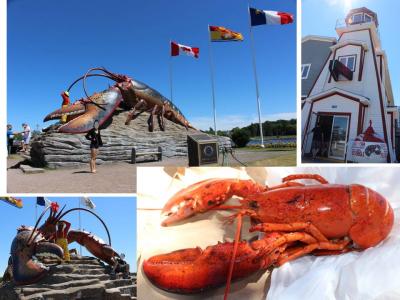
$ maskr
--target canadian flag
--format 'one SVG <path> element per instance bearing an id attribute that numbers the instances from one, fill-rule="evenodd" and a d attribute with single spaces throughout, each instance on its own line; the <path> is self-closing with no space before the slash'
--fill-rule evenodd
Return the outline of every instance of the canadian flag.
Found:
<path id="1" fill-rule="evenodd" d="M 173 42 L 171 42 L 171 56 L 177 56 L 182 52 L 186 54 L 187 55 L 197 58 L 199 57 L 199 48 L 195 47 L 191 47 L 183 45 Z"/>

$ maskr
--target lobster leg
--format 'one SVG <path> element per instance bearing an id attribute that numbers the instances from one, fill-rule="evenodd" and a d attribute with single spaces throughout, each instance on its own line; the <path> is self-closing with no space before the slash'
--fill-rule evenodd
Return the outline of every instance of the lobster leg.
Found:
<path id="1" fill-rule="evenodd" d="M 295 180 L 304 179 L 310 179 L 315 180 L 322 184 L 327 184 L 329 183 L 326 179 L 321 176 L 317 174 L 293 174 L 295 175 L 290 175 L 282 179 L 282 182 L 286 182 Z"/>
<path id="2" fill-rule="evenodd" d="M 161 131 L 165 131 L 164 116 L 165 111 L 164 104 L 161 109 L 161 112 L 157 114 L 158 123 Z"/>
<path id="3" fill-rule="evenodd" d="M 145 104 L 145 102 L 142 98 L 132 109 L 128 114 L 127 118 L 125 122 L 125 125 L 129 125 L 131 121 L 135 116 L 136 109 L 137 111 L 141 105 Z"/>
<path id="4" fill-rule="evenodd" d="M 102 240 L 90 233 L 85 231 L 75 230 L 70 230 L 68 233 L 68 243 L 76 242 L 81 245 L 85 247 L 91 254 L 112 266 L 115 264 L 116 260 L 120 255 L 109 245 L 105 244 Z"/>
<path id="5" fill-rule="evenodd" d="M 317 240 L 315 238 L 308 234 L 304 232 L 291 232 L 293 233 L 289 233 L 283 234 L 277 239 L 265 247 L 263 247 L 260 251 L 260 258 L 262 259 L 267 256 L 271 254 L 271 252 L 275 251 L 281 247 L 287 247 L 292 243 L 297 242 L 301 242 L 308 245 L 312 245 L 317 244 Z"/>
<path id="6" fill-rule="evenodd" d="M 287 262 L 293 260 L 310 253 L 317 249 L 323 250 L 327 250 L 338 251 L 344 250 L 350 241 L 348 240 L 344 240 L 337 243 L 329 242 L 321 242 L 307 245 L 307 246 L 300 248 L 296 251 L 293 252 L 286 256 L 284 252 L 282 257 L 278 259 L 277 266 L 280 266 Z"/>
<path id="7" fill-rule="evenodd" d="M 291 187 L 301 187 L 305 186 L 304 184 L 296 182 L 294 182 L 288 181 L 290 182 L 285 182 L 282 184 L 271 187 L 267 187 L 269 188 L 267 190 L 269 191 L 282 188 Z"/>
<path id="8" fill-rule="evenodd" d="M 307 222 L 301 222 L 297 223 L 282 224 L 270 223 L 263 223 L 255 225 L 250 228 L 250 232 L 259 231 L 264 232 L 268 232 L 281 231 L 285 232 L 304 231 L 312 235 L 317 241 L 322 242 L 327 242 L 328 240 L 320 231 L 320 230 L 311 223 Z"/>
<path id="9" fill-rule="evenodd" d="M 312 251 L 312 255 L 316 256 L 320 256 L 337 255 L 347 253 L 351 251 L 361 251 L 361 249 L 355 249 L 351 247 L 347 247 L 341 250 L 317 250 L 313 252 Z"/>
<path id="10" fill-rule="evenodd" d="M 153 132 L 154 130 L 154 115 L 157 109 L 157 108 L 156 104 L 151 111 L 150 114 L 148 121 L 148 128 L 150 132 Z"/>

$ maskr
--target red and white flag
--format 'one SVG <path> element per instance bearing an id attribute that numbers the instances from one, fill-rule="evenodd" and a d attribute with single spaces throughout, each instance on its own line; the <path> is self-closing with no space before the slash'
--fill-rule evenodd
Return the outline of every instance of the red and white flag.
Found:
<path id="1" fill-rule="evenodd" d="M 198 58 L 199 56 L 199 48 L 195 47 L 191 47 L 183 45 L 173 42 L 171 42 L 171 56 L 177 56 L 181 53 L 186 53 L 184 54 Z"/>
<path id="2" fill-rule="evenodd" d="M 251 26 L 266 25 L 280 24 L 281 25 L 293 23 L 294 19 L 293 15 L 289 13 L 275 11 L 261 10 L 254 8 L 249 8 L 250 15 L 251 21 Z"/>
<path id="3" fill-rule="evenodd" d="M 285 12 L 269 11 L 264 11 L 267 20 L 267 24 L 281 24 L 281 25 L 293 23 L 293 15 Z"/>

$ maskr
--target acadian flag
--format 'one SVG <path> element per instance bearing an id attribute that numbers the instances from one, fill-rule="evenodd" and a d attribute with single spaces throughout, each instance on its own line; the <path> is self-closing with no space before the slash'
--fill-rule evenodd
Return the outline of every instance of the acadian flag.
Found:
<path id="1" fill-rule="evenodd" d="M 81 199 L 81 203 L 85 206 L 90 209 L 95 209 L 96 206 L 95 205 L 91 200 L 89 197 L 82 197 Z"/>
<path id="2" fill-rule="evenodd" d="M 37 201 L 36 204 L 40 206 L 46 206 L 46 207 L 51 205 L 52 202 L 48 199 L 44 197 L 37 197 Z"/>
<path id="3" fill-rule="evenodd" d="M 16 198 L 12 197 L 0 197 L 0 201 L 1 200 L 13 206 L 18 208 L 22 208 L 23 207 L 23 203 L 21 199 Z"/>
<path id="4" fill-rule="evenodd" d="M 266 25 L 264 24 L 271 25 L 279 24 L 281 25 L 293 23 L 294 19 L 292 14 L 284 12 L 271 11 L 255 9 L 256 8 L 250 8 L 250 10 L 251 26 Z"/>
<path id="5" fill-rule="evenodd" d="M 241 33 L 235 32 L 231 30 L 221 26 L 209 26 L 210 36 L 211 41 L 213 42 L 236 41 L 243 41 L 243 37 Z"/>
<path id="6" fill-rule="evenodd" d="M 197 58 L 199 57 L 199 48 L 195 47 L 191 47 L 180 44 L 173 42 L 171 42 L 171 56 L 176 56 L 180 55 L 181 52 L 185 53 L 187 55 Z"/>

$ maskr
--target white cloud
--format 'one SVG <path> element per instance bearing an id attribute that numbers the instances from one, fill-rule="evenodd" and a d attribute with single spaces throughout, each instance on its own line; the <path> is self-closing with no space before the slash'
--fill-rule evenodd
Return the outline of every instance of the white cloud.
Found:
<path id="1" fill-rule="evenodd" d="M 249 125 L 252 123 L 258 123 L 258 117 L 255 115 L 217 115 L 217 130 L 229 130 L 235 127 L 244 127 Z M 211 127 L 214 128 L 213 117 L 197 117 L 191 118 L 190 122 L 195 128 L 203 130 L 207 130 Z M 266 115 L 261 116 L 262 121 L 275 121 L 281 119 L 289 120 L 297 118 L 296 113 L 294 112 L 285 112 L 281 113 Z"/>

